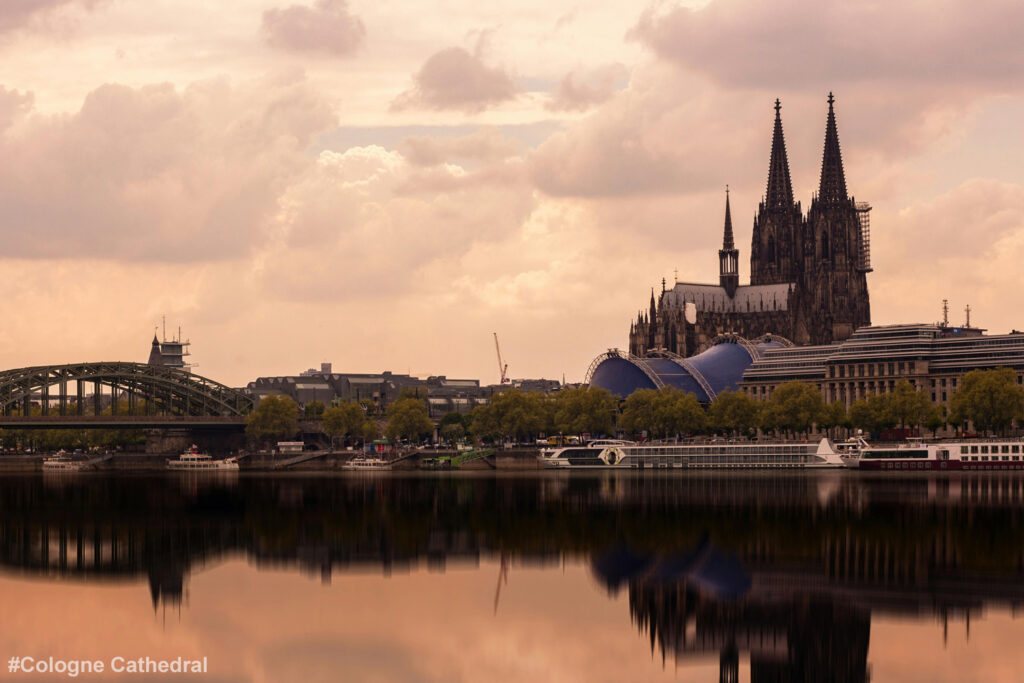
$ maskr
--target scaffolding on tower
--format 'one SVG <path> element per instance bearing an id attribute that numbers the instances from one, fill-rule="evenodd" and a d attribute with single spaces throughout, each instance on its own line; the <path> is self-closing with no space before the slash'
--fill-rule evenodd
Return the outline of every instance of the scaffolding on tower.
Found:
<path id="1" fill-rule="evenodd" d="M 871 205 L 866 202 L 856 202 L 856 209 L 858 216 L 860 231 L 859 237 L 858 252 L 857 269 L 866 272 L 872 272 L 870 256 L 870 217 Z"/>

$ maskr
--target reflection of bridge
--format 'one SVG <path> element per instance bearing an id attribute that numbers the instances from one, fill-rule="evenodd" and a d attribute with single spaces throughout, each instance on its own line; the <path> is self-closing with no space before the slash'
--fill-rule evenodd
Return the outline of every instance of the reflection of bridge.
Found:
<path id="1" fill-rule="evenodd" d="M 37 366 L 0 372 L 0 426 L 16 428 L 59 428 L 63 427 L 130 428 L 154 426 L 219 427 L 240 425 L 253 406 L 253 399 L 245 393 L 178 368 L 127 362 L 102 362 L 52 366 Z M 33 404 L 38 404 L 38 413 L 33 412 Z"/>

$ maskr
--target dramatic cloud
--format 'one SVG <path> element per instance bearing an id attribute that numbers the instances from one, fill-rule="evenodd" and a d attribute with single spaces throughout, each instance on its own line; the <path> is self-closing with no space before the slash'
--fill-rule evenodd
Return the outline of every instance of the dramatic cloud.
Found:
<path id="1" fill-rule="evenodd" d="M 591 108 L 608 100 L 618 90 L 624 87 L 628 79 L 628 71 L 622 64 L 610 64 L 587 70 L 576 70 L 564 75 L 550 101 L 546 104 L 546 108 L 552 111 L 581 111 Z"/>
<path id="2" fill-rule="evenodd" d="M 299 80 L 284 78 L 235 87 L 221 80 L 198 83 L 180 91 L 167 84 L 133 88 L 107 84 L 90 93 L 79 112 L 69 116 L 34 116 L 0 139 L 0 205 L 4 206 L 0 229 L 7 256 L 40 258 L 83 257 L 168 261 L 216 260 L 243 254 L 261 239 L 269 220 L 277 211 L 276 200 L 291 176 L 309 164 L 303 153 L 313 134 L 334 123 L 330 109 Z"/>
<path id="3" fill-rule="evenodd" d="M 366 32 L 363 22 L 349 11 L 347 0 L 318 0 L 312 7 L 293 5 L 284 9 L 276 8 L 265 11 L 262 18 L 262 28 L 269 43 L 276 47 L 299 52 L 319 52 L 337 56 L 349 56 L 363 44 Z"/>
<path id="4" fill-rule="evenodd" d="M 715 0 L 698 9 L 652 5 L 643 14 L 631 33 L 663 58 L 707 74 L 721 82 L 743 87 L 784 87 L 788 89 L 822 89 L 850 83 L 932 85 L 977 88 L 1019 86 L 1024 80 L 1024 52 L 1020 51 L 1021 27 L 1024 23 L 1024 6 L 1016 0 L 951 0 L 937 4 L 926 0 L 895 3 L 785 0 L 769 3 L 756 0 Z"/>
<path id="5" fill-rule="evenodd" d="M 488 66 L 483 62 L 479 45 L 474 54 L 458 47 L 444 49 L 429 57 L 413 78 L 413 87 L 398 96 L 391 104 L 392 111 L 419 108 L 439 110 L 455 110 L 471 113 L 479 112 L 489 107 L 512 99 L 516 96 L 517 90 L 510 76 L 501 68 Z"/>

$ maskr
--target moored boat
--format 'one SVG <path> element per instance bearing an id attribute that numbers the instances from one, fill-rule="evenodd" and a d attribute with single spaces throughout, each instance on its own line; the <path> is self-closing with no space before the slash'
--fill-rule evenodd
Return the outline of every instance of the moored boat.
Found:
<path id="1" fill-rule="evenodd" d="M 214 471 L 239 470 L 238 458 L 213 459 L 210 455 L 199 452 L 197 447 L 193 445 L 175 460 L 167 459 L 167 468 L 171 470 L 192 471 Z"/>
<path id="2" fill-rule="evenodd" d="M 87 461 L 83 460 L 74 460 L 71 455 L 62 449 L 45 459 L 42 464 L 43 471 L 48 472 L 63 472 L 80 471 L 88 467 Z"/>
<path id="3" fill-rule="evenodd" d="M 356 456 L 343 464 L 341 469 L 348 471 L 391 471 L 391 463 L 383 459 L 374 457 Z"/>
<path id="4" fill-rule="evenodd" d="M 993 439 L 928 443 L 922 442 L 912 442 L 883 446 L 866 446 L 858 452 L 842 456 L 848 467 L 866 470 L 906 471 L 911 470 L 1024 470 L 1024 442 L 1007 440 Z"/>
<path id="5" fill-rule="evenodd" d="M 541 466 L 560 469 L 607 468 L 622 469 L 802 469 L 841 468 L 844 464 L 836 447 L 830 439 L 825 438 L 818 442 L 794 442 L 770 443 L 753 441 L 674 444 L 635 444 L 628 442 L 610 444 L 605 441 L 595 441 L 583 446 L 564 447 L 541 453 L 538 457 Z"/>

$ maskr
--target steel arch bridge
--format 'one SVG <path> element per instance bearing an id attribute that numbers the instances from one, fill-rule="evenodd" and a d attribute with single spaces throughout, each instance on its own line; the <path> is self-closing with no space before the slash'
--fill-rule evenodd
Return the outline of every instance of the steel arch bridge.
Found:
<path id="1" fill-rule="evenodd" d="M 0 371 L 0 415 L 8 417 L 16 415 L 31 416 L 33 403 L 38 403 L 41 416 L 100 416 L 109 405 L 111 416 L 126 414 L 175 417 L 199 417 L 239 418 L 247 415 L 254 406 L 254 398 L 242 392 L 178 368 L 130 362 L 95 362 L 64 365 L 30 367 Z"/>

